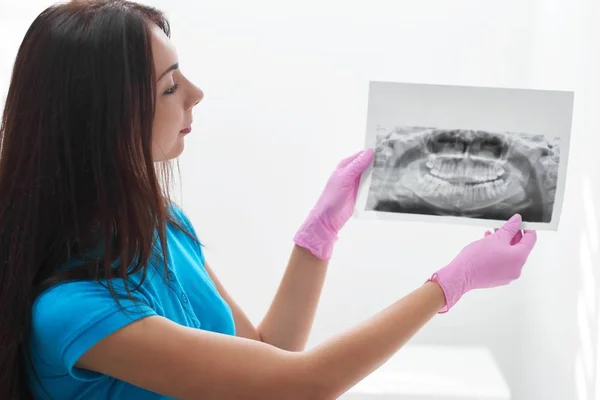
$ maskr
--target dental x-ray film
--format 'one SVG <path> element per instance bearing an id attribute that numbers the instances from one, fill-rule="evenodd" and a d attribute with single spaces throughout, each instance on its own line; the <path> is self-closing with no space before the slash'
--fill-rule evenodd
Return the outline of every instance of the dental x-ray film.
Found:
<path id="1" fill-rule="evenodd" d="M 523 221 L 522 229 L 557 230 L 562 207 L 572 122 L 573 92 L 381 82 L 370 82 L 365 146 L 376 150 L 373 165 L 363 174 L 356 204 L 355 217 L 363 219 L 396 220 L 453 223 L 484 226 L 488 228 L 501 227 L 514 213 L 521 213 Z"/>

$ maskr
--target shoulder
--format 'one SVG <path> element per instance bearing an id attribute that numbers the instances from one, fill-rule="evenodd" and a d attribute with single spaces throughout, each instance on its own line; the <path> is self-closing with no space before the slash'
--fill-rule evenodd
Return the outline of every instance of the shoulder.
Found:
<path id="1" fill-rule="evenodd" d="M 74 365 L 77 359 L 86 351 L 102 339 L 132 322 L 144 317 L 156 314 L 142 294 L 136 292 L 132 293 L 133 300 L 127 297 L 125 291 L 120 289 L 118 281 L 114 283 L 114 289 L 119 296 L 118 303 L 106 286 L 94 281 L 76 281 L 63 283 L 49 289 L 40 295 L 33 304 L 31 318 L 31 342 L 32 352 L 55 370 L 59 369 L 75 376 Z"/>
<path id="2" fill-rule="evenodd" d="M 170 208 L 170 214 L 181 226 L 192 237 L 190 238 L 186 233 L 178 231 L 175 235 L 178 239 L 183 241 L 189 244 L 193 247 L 194 252 L 197 252 L 204 263 L 204 256 L 202 248 L 202 244 L 197 232 L 190 219 L 184 211 L 182 207 L 171 201 Z"/>
<path id="3" fill-rule="evenodd" d="M 192 223 L 191 221 L 181 206 L 172 201 L 171 201 L 169 205 L 169 211 L 171 216 L 180 223 L 184 225 L 188 229 L 193 229 Z"/>

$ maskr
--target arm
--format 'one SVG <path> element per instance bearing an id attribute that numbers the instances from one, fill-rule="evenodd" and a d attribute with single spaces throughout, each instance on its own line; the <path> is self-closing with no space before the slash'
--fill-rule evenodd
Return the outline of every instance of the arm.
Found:
<path id="1" fill-rule="evenodd" d="M 444 295 L 436 283 L 428 283 L 347 333 L 324 343 L 308 352 L 289 352 L 258 341 L 183 327 L 159 316 L 147 317 L 130 324 L 100 341 L 79 359 L 77 366 L 109 375 L 154 392 L 184 400 L 201 398 L 210 399 L 313 399 L 317 400 L 334 399 L 383 363 L 444 306 Z"/>
<path id="2" fill-rule="evenodd" d="M 269 310 L 257 329 L 251 322 L 219 282 L 214 273 L 208 267 L 207 269 L 219 292 L 232 310 L 238 336 L 259 340 L 289 351 L 299 351 L 304 349 L 313 323 L 316 310 L 323 286 L 327 267 L 338 232 L 353 213 L 358 186 L 358 180 L 363 172 L 371 162 L 374 154 L 372 150 L 366 149 L 341 161 L 328 181 L 324 191 L 307 218 L 294 237 L 295 246 L 292 251 L 284 276 Z"/>
<path id="3" fill-rule="evenodd" d="M 353 386 L 391 357 L 425 324 L 437 313 L 451 308 L 466 291 L 505 285 L 519 277 L 523 266 L 536 241 L 535 232 L 519 233 L 520 217 L 516 216 L 495 233 L 465 247 L 455 259 L 439 271 L 424 285 L 352 329 L 306 352 L 289 352 L 259 341 L 184 327 L 158 316 L 144 317 L 119 329 L 99 341 L 79 358 L 76 366 L 108 375 L 154 392 L 184 400 L 197 398 L 226 400 L 231 399 L 304 399 L 327 400 L 336 398 Z"/>
<path id="4" fill-rule="evenodd" d="M 294 351 L 300 351 L 304 349 L 314 318 L 326 274 L 327 262 L 319 259 L 303 248 L 294 245 L 285 274 L 270 308 L 258 328 L 254 326 L 241 308 L 223 286 L 210 266 L 205 262 L 205 267 L 220 294 L 231 308 L 236 327 L 236 334 L 241 337 L 262 341 L 285 350 Z"/>
<path id="5" fill-rule="evenodd" d="M 259 327 L 263 339 L 267 342 L 286 349 L 299 351 L 304 349 L 311 329 L 322 290 L 330 257 L 339 231 L 353 213 L 357 194 L 360 176 L 372 161 L 374 154 L 371 149 L 365 149 L 341 161 L 329 179 L 321 196 L 294 237 L 295 244 L 282 281 L 271 306 Z"/>
<path id="6" fill-rule="evenodd" d="M 269 310 L 260 324 L 258 329 L 264 342 L 291 351 L 300 351 L 304 349 L 312 326 L 324 283 L 328 261 L 319 259 L 302 247 L 295 245 L 292 251 L 284 276 Z"/>

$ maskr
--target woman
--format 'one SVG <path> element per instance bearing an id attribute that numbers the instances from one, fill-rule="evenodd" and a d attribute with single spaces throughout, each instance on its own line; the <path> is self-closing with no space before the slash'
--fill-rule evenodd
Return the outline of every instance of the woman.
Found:
<path id="1" fill-rule="evenodd" d="M 351 215 L 356 199 L 357 182 L 374 157 L 369 148 L 341 162 L 295 237 L 294 245 L 283 281 L 264 320 L 255 327 L 219 282 L 203 255 L 196 232 L 182 210 L 168 199 L 168 163 L 182 153 L 192 120 L 192 110 L 204 96 L 178 68 L 176 51 L 170 42 L 169 24 L 158 10 L 122 0 L 75 0 L 43 11 L 29 28 L 17 56 L 1 125 L 0 186 L 0 391 L 6 399 L 289 399 L 334 399 L 382 364 L 438 312 L 447 312 L 468 291 L 507 284 L 518 277 L 536 240 L 535 232 L 520 232 L 520 218 L 517 214 L 501 228 L 470 244 L 423 285 L 358 326 L 308 351 L 304 349 L 337 234 Z"/>

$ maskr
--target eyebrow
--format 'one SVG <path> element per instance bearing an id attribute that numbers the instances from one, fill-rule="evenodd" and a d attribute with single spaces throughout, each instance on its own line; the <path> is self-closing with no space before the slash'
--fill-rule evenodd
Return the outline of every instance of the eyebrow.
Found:
<path id="1" fill-rule="evenodd" d="M 160 75 L 157 81 L 157 82 L 161 80 L 167 73 L 173 70 L 175 70 L 179 68 L 179 64 L 178 63 L 174 63 L 176 64 L 171 65 L 167 70 Z"/>

